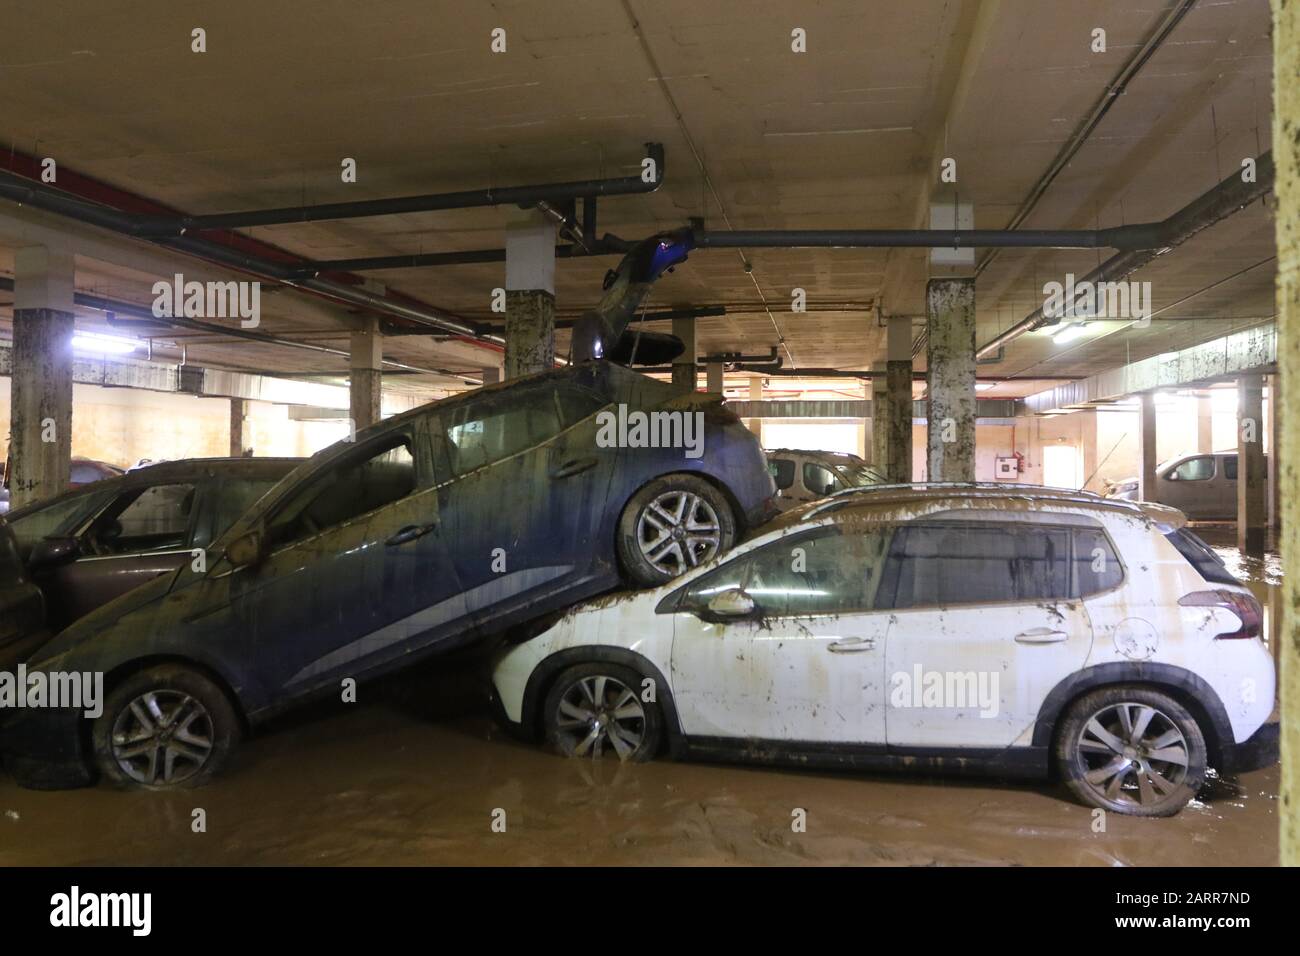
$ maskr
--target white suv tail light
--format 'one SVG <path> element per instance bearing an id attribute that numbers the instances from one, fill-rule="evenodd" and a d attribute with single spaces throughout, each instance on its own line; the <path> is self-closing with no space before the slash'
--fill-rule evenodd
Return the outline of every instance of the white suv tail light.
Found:
<path id="1" fill-rule="evenodd" d="M 1180 606 L 1195 607 L 1219 607 L 1229 611 L 1240 619 L 1241 625 L 1238 630 L 1216 634 L 1214 639 L 1260 638 L 1262 631 L 1262 607 L 1252 595 L 1225 589 L 1190 592 L 1178 600 Z"/>

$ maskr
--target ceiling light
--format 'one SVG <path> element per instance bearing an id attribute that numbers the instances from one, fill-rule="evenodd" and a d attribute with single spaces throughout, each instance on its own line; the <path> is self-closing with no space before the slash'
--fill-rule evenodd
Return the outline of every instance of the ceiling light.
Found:
<path id="1" fill-rule="evenodd" d="M 1052 334 L 1053 342 L 1058 345 L 1062 345 L 1075 340 L 1086 334 L 1086 324 L 1081 322 L 1064 325 Z"/>
<path id="2" fill-rule="evenodd" d="M 135 351 L 140 346 L 137 340 L 123 337 L 91 332 L 75 332 L 72 341 L 72 347 L 74 351 L 103 355 L 116 354 L 127 354 Z"/>
<path id="3" fill-rule="evenodd" d="M 993 382 L 977 382 L 975 385 L 975 391 L 985 391 L 996 388 L 1001 383 Z"/>

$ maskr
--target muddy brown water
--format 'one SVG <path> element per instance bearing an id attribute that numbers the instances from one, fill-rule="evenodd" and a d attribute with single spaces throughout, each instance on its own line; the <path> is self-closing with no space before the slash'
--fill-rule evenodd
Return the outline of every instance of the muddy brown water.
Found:
<path id="1" fill-rule="evenodd" d="M 226 774 L 203 789 L 174 793 L 118 792 L 105 787 L 59 792 L 26 792 L 0 773 L 0 865 L 137 864 L 607 865 L 630 864 L 718 864 L 1271 865 L 1277 863 L 1277 767 L 1209 782 L 1194 803 L 1173 819 L 1147 820 L 1107 815 L 1104 832 L 1095 832 L 1092 811 L 1069 801 L 1056 785 L 887 774 L 824 772 L 666 761 L 629 765 L 564 760 L 514 740 L 496 729 L 482 707 L 467 665 L 442 665 L 361 689 L 361 703 L 315 706 L 256 735 Z M 1242 565 L 1231 546 L 1231 531 L 1196 529 L 1230 561 L 1268 606 L 1276 608 L 1277 559 Z M 195 809 L 206 814 L 206 833 L 192 832 Z M 806 832 L 793 832 L 794 813 L 806 811 Z"/>

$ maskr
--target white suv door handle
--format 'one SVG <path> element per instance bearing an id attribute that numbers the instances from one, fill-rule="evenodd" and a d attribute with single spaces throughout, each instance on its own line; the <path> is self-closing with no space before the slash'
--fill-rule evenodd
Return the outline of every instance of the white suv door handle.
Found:
<path id="1" fill-rule="evenodd" d="M 859 652 L 875 649 L 876 639 L 872 637 L 864 638 L 858 636 L 836 641 L 828 645 L 828 650 L 834 653 Z"/>
<path id="2" fill-rule="evenodd" d="M 1045 627 L 1040 627 L 1027 630 L 1016 635 L 1015 642 L 1026 644 L 1042 644 L 1063 642 L 1067 640 L 1069 636 L 1066 632 Z"/>

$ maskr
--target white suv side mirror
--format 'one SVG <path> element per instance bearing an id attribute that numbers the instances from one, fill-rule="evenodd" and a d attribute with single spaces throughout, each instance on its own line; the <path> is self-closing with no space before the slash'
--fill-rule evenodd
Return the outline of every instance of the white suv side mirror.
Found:
<path id="1" fill-rule="evenodd" d="M 757 606 L 752 597 L 740 588 L 729 588 L 714 595 L 709 601 L 707 607 L 709 615 L 721 619 L 743 618 L 754 614 Z"/>

